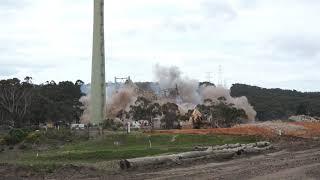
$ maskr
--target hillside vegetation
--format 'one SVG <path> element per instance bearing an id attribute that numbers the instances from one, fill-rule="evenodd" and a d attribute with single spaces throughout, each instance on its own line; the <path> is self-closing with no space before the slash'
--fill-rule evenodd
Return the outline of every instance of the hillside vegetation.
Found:
<path id="1" fill-rule="evenodd" d="M 264 121 L 268 120 L 277 119 L 282 119 L 287 118 L 292 115 L 299 115 L 303 114 L 313 116 L 320 116 L 320 92 L 307 92 L 305 93 L 294 90 L 270 89 L 263 88 L 241 84 L 234 84 L 231 89 L 231 95 L 237 97 L 242 96 L 246 96 L 257 112 L 257 116 L 258 120 Z"/>

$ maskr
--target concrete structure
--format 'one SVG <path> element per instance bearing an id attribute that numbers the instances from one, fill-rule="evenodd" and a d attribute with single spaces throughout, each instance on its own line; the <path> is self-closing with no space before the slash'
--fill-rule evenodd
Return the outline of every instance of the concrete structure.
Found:
<path id="1" fill-rule="evenodd" d="M 105 71 L 105 58 L 104 35 L 104 0 L 94 0 L 94 15 L 93 36 L 93 40 L 92 63 L 91 87 L 90 119 L 91 123 L 95 125 L 102 123 L 105 118 L 106 94 Z"/>

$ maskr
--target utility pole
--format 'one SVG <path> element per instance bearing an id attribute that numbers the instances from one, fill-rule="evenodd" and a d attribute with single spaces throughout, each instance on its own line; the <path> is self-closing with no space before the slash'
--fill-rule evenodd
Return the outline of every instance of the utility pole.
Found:
<path id="1" fill-rule="evenodd" d="M 91 86 L 90 117 L 91 123 L 95 125 L 100 125 L 105 118 L 106 104 L 106 85 L 105 78 L 106 80 L 105 73 L 105 57 L 104 34 L 104 0 L 94 0 L 94 13 L 93 36 L 92 62 Z"/>

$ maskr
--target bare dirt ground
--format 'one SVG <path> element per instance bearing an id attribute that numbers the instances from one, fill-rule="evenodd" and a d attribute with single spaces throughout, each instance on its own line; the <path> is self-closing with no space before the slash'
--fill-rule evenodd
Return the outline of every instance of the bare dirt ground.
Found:
<path id="1" fill-rule="evenodd" d="M 296 180 L 304 179 L 320 179 L 320 141 L 297 140 L 296 142 L 285 141 L 277 144 L 274 151 L 255 156 L 237 158 L 229 161 L 221 162 L 209 162 L 202 164 L 198 164 L 182 167 L 177 167 L 169 169 L 132 172 L 126 174 L 111 176 L 106 176 L 111 179 L 155 179 L 159 180 L 174 179 L 195 179 L 199 180 L 216 179 L 225 179 L 229 180 L 236 179 L 236 180 L 243 179 L 298 179 Z"/>
<path id="2" fill-rule="evenodd" d="M 92 180 L 101 179 L 110 179 L 114 180 L 121 179 L 155 179 L 159 180 L 168 179 L 205 179 L 238 179 L 304 179 L 320 179 L 320 141 L 301 139 L 288 139 L 275 143 L 275 150 L 270 151 L 263 154 L 248 157 L 247 155 L 230 160 L 221 162 L 210 161 L 212 162 L 198 162 L 191 164 L 176 166 L 174 167 L 147 169 L 131 171 L 122 171 L 116 170 L 114 173 L 99 171 L 93 168 L 73 166 L 70 165 L 59 169 L 52 173 L 48 174 L 39 174 L 35 173 L 29 169 L 4 164 L 0 165 L 0 179 L 88 179 Z"/>
<path id="3" fill-rule="evenodd" d="M 251 124 L 244 124 L 236 126 L 229 128 L 224 128 L 202 129 L 193 129 L 171 130 L 164 130 L 156 131 L 153 133 L 174 134 L 215 134 L 238 135 L 249 135 L 260 136 L 266 138 L 276 138 L 280 136 L 294 137 L 305 138 L 312 138 L 320 136 L 320 123 L 316 122 L 293 122 L 272 121 L 268 122 L 259 123 Z"/>

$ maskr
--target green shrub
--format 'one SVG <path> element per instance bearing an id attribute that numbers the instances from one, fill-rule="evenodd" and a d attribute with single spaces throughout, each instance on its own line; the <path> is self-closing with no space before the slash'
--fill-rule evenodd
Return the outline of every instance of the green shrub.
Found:
<path id="1" fill-rule="evenodd" d="M 41 133 L 42 132 L 32 132 L 30 133 L 29 133 L 25 139 L 25 142 L 34 144 L 35 143 L 40 143 Z"/>
<path id="2" fill-rule="evenodd" d="M 6 145 L 6 141 L 4 137 L 0 137 L 0 145 Z"/>
<path id="3" fill-rule="evenodd" d="M 73 135 L 71 130 L 67 129 L 62 129 L 58 130 L 54 129 L 49 129 L 49 130 L 45 132 L 45 137 L 49 139 L 59 140 L 64 141 L 69 140 L 71 139 Z"/>
<path id="4" fill-rule="evenodd" d="M 22 142 L 27 135 L 27 133 L 21 129 L 12 129 L 4 138 L 7 145 L 14 145 L 19 143 Z"/>
<path id="5" fill-rule="evenodd" d="M 123 125 L 122 123 L 112 119 L 109 119 L 105 120 L 102 124 L 103 129 L 107 129 L 111 130 L 116 131 L 120 129 L 122 129 L 120 128 L 124 126 Z"/>

